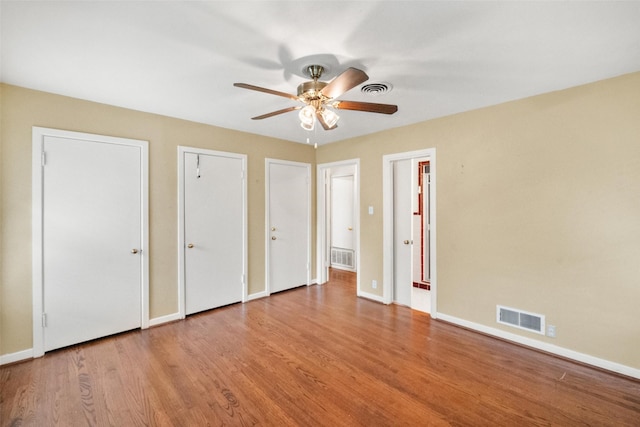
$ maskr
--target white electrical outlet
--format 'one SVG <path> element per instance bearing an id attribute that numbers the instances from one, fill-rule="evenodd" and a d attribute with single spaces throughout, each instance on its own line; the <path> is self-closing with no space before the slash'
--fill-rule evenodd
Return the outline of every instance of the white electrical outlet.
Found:
<path id="1" fill-rule="evenodd" d="M 376 289 L 377 287 L 377 280 L 372 280 L 372 289 Z"/>
<path id="2" fill-rule="evenodd" d="M 547 331 L 546 335 L 549 337 L 554 338 L 556 337 L 556 326 L 554 325 L 547 325 Z"/>

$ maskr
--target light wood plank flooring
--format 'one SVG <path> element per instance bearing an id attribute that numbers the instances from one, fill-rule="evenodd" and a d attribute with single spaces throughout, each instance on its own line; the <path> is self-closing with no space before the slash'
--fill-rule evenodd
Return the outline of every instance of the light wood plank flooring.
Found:
<path id="1" fill-rule="evenodd" d="M 266 298 L 191 316 L 185 320 L 141 331 L 130 332 L 48 353 L 42 358 L 0 368 L 0 426 L 209 426 L 227 425 L 308 426 L 518 426 L 543 425 L 640 426 L 640 382 L 563 360 L 437 321 L 430 320 L 429 316 L 400 306 L 387 306 L 355 297 L 354 274 L 333 271 L 330 284 L 295 289 Z"/>

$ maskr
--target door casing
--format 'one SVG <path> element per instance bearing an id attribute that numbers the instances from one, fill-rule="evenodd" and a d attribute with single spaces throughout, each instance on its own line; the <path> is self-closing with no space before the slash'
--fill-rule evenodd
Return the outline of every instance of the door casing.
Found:
<path id="1" fill-rule="evenodd" d="M 393 248 L 393 212 L 393 162 L 399 160 L 428 158 L 430 165 L 431 182 L 429 198 L 429 211 L 431 223 L 431 232 L 429 248 L 430 252 L 431 288 L 431 307 L 430 314 L 432 318 L 437 318 L 437 295 L 436 228 L 436 148 L 384 155 L 382 160 L 383 176 L 383 299 L 382 303 L 389 304 L 393 302 L 394 261 Z"/>
<path id="2" fill-rule="evenodd" d="M 44 247 L 43 234 L 43 211 L 44 181 L 43 166 L 45 159 L 43 152 L 44 138 L 53 137 L 86 141 L 91 142 L 116 144 L 136 147 L 140 149 L 141 174 L 140 179 L 141 193 L 141 256 L 141 329 L 149 328 L 149 263 L 148 192 L 148 142 L 146 141 L 61 130 L 33 126 L 32 131 L 32 308 L 33 330 L 33 357 L 39 357 L 44 355 L 44 330 L 42 317 L 44 310 L 44 287 L 43 254 Z"/>
<path id="3" fill-rule="evenodd" d="M 317 235 L 316 242 L 316 271 L 317 283 L 326 283 L 328 280 L 328 273 L 330 256 L 329 237 L 329 217 L 327 199 L 328 192 L 327 188 L 330 184 L 330 177 L 328 172 L 333 168 L 348 166 L 354 166 L 354 172 L 355 187 L 354 198 L 354 226 L 356 234 L 355 238 L 356 268 L 356 272 L 360 272 L 360 182 L 359 178 L 360 170 L 360 159 L 351 159 L 342 161 L 322 164 L 317 165 L 316 182 L 317 186 L 316 197 L 316 204 L 317 218 L 316 231 Z M 357 295 L 361 297 L 362 293 L 360 282 L 360 274 L 357 274 L 356 280 Z"/>
<path id="4" fill-rule="evenodd" d="M 270 228 L 273 220 L 270 216 L 271 193 L 270 188 L 270 166 L 275 164 L 280 165 L 286 165 L 303 168 L 306 172 L 306 200 L 305 200 L 307 216 L 306 221 L 305 243 L 306 259 L 306 286 L 310 285 L 312 281 L 310 276 L 311 272 L 311 165 L 307 163 L 289 161 L 267 158 L 265 160 L 265 285 L 265 294 L 270 295 L 274 290 L 271 281 L 271 241 L 272 233 Z M 259 296 L 255 295 L 252 299 Z"/>

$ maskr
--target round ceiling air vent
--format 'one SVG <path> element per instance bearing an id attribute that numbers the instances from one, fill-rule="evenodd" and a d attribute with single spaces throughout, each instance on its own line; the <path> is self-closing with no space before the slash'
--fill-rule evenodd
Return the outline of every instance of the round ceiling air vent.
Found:
<path id="1" fill-rule="evenodd" d="M 361 92 L 368 95 L 375 96 L 381 95 L 390 92 L 392 89 L 392 85 L 389 83 L 385 83 L 379 82 L 381 83 L 370 83 L 362 86 Z"/>

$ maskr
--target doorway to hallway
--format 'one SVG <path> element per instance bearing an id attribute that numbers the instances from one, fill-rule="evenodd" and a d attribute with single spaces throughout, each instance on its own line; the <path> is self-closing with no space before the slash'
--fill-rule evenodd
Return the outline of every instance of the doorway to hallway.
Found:
<path id="1" fill-rule="evenodd" d="M 360 294 L 360 282 L 357 274 L 360 265 L 359 248 L 360 243 L 359 222 L 359 159 L 355 159 L 332 163 L 317 165 L 317 283 L 325 283 L 330 279 L 329 269 L 335 272 L 339 271 L 352 272 L 356 273 L 356 293 Z"/>

